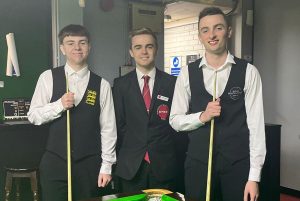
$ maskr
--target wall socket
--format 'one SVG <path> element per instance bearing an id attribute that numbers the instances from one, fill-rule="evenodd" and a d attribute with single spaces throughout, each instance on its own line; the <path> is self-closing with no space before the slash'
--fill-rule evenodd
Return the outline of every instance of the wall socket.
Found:
<path id="1" fill-rule="evenodd" d="M 0 88 L 3 88 L 4 86 L 4 81 L 0 81 Z"/>

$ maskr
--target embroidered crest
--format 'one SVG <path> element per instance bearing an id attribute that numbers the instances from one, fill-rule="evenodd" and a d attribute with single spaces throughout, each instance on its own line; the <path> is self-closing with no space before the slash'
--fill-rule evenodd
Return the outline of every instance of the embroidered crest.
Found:
<path id="1" fill-rule="evenodd" d="M 241 96 L 242 92 L 242 89 L 239 87 L 233 87 L 233 89 L 232 87 L 228 93 L 229 97 L 234 100 L 238 100 Z"/>
<path id="2" fill-rule="evenodd" d="M 87 90 L 86 102 L 85 100 L 86 104 L 88 104 L 94 106 L 95 104 L 97 93 L 96 91 L 91 90 Z"/>
<path id="3" fill-rule="evenodd" d="M 163 104 L 159 106 L 157 110 L 157 115 L 159 116 L 161 120 L 166 120 L 169 114 L 169 107 L 167 105 Z"/>

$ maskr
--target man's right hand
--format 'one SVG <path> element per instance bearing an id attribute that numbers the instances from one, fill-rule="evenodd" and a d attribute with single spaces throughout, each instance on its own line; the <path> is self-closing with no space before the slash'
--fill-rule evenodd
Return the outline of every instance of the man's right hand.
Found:
<path id="1" fill-rule="evenodd" d="M 205 111 L 201 113 L 200 117 L 199 118 L 202 123 L 205 123 L 211 120 L 212 118 L 220 116 L 221 112 L 220 98 L 219 98 L 215 101 L 213 101 L 209 102 L 207 106 Z"/>
<path id="2" fill-rule="evenodd" d="M 67 92 L 69 93 L 65 93 L 61 98 L 61 101 L 64 108 L 66 110 L 70 109 L 70 108 L 74 107 L 74 93 L 70 92 Z"/>

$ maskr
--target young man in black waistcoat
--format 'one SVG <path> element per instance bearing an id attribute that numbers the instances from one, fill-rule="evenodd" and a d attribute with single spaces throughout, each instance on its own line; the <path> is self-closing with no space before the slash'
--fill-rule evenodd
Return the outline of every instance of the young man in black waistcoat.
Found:
<path id="1" fill-rule="evenodd" d="M 210 127 L 210 121 L 215 118 L 213 150 L 211 195 L 211 201 L 240 201 L 257 200 L 259 193 L 258 184 L 266 152 L 261 78 L 256 68 L 252 65 L 231 55 L 227 48 L 227 43 L 232 31 L 226 15 L 217 7 L 208 7 L 199 13 L 199 39 L 204 46 L 206 51 L 203 57 L 182 69 L 176 83 L 170 118 L 170 123 L 176 131 L 189 131 L 189 142 L 185 167 L 185 188 L 187 196 L 202 201 L 206 199 L 206 189 Z M 216 90 L 216 100 L 213 100 L 214 87 Z M 213 84 L 216 78 L 216 85 Z"/>
<path id="2" fill-rule="evenodd" d="M 37 125 L 48 123 L 50 124 L 47 146 L 39 167 L 41 180 L 42 194 L 44 201 L 66 201 L 67 199 L 67 129 L 66 111 L 70 110 L 71 157 L 72 173 L 72 186 L 73 200 L 79 200 L 98 196 L 98 187 L 104 187 L 111 181 L 111 167 L 116 161 L 115 149 L 116 141 L 116 129 L 113 100 L 110 86 L 107 81 L 90 71 L 88 68 L 87 60 L 90 49 L 90 37 L 86 28 L 80 25 L 68 25 L 61 30 L 59 34 L 60 50 L 66 57 L 66 65 L 46 71 L 40 75 L 32 100 L 30 109 L 28 115 L 31 122 Z M 69 86 L 69 92 L 66 92 L 66 86 Z"/>
<path id="3" fill-rule="evenodd" d="M 175 190 L 175 182 L 177 165 L 176 160 L 174 139 L 175 132 L 168 123 L 173 94 L 176 78 L 162 71 L 155 67 L 155 58 L 157 51 L 157 40 L 155 34 L 148 28 L 143 28 L 132 31 L 130 35 L 130 55 L 135 60 L 136 66 L 135 70 L 121 77 L 114 80 L 113 92 L 117 123 L 118 136 L 116 173 L 121 179 L 122 188 L 123 192 L 133 192 L 151 188 L 163 188 L 171 190 Z"/>

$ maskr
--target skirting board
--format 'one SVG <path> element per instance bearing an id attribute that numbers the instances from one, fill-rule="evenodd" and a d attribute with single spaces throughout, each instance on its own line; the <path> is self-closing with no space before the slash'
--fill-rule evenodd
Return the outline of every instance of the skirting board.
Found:
<path id="1" fill-rule="evenodd" d="M 280 192 L 288 195 L 294 196 L 300 198 L 300 191 L 292 189 L 286 187 L 280 186 Z"/>

